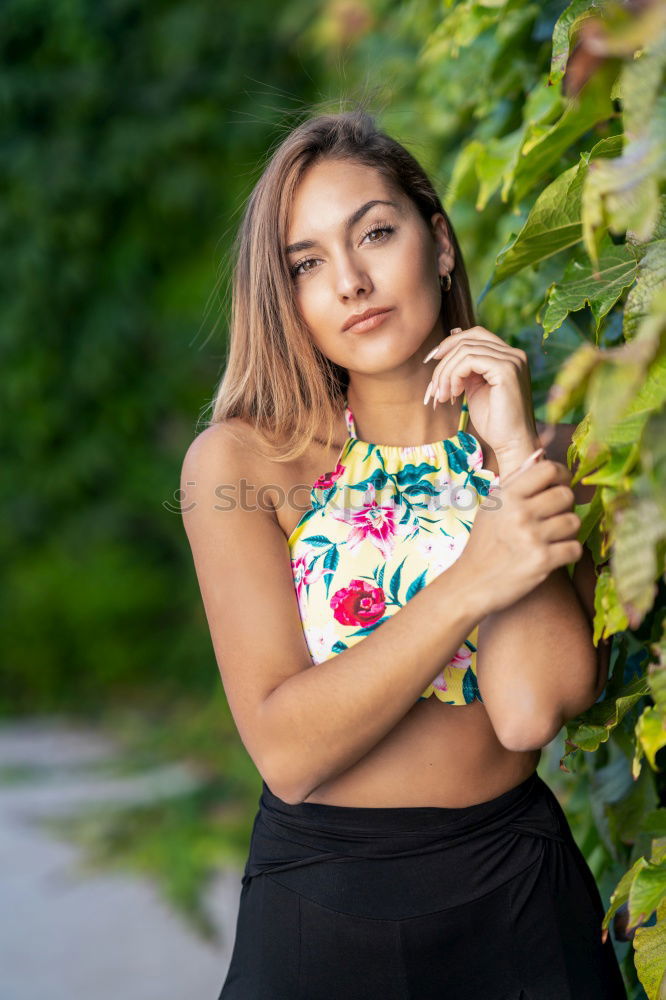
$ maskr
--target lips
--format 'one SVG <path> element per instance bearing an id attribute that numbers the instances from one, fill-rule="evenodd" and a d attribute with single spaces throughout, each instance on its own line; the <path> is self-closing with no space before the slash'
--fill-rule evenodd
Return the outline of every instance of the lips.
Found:
<path id="1" fill-rule="evenodd" d="M 387 315 L 392 310 L 389 308 L 373 308 L 365 311 L 365 312 L 349 317 L 348 319 L 342 327 L 343 331 L 354 328 L 363 324 L 368 320 L 376 316 L 378 317 Z M 378 324 L 372 324 L 373 326 Z"/>

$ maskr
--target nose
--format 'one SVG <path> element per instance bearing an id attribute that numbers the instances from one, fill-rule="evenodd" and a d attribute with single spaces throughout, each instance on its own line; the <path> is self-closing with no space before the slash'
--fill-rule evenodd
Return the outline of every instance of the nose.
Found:
<path id="1" fill-rule="evenodd" d="M 352 255 L 345 255 L 340 258 L 335 267 L 335 282 L 337 294 L 341 301 L 347 301 L 363 294 L 369 294 L 373 287 L 370 276 L 359 260 Z"/>

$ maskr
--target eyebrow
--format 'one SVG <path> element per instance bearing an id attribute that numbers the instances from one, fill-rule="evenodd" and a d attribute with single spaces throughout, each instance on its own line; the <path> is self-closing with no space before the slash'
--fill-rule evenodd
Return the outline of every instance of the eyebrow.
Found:
<path id="1" fill-rule="evenodd" d="M 390 205 L 400 212 L 400 207 L 396 202 L 387 200 L 375 199 L 367 202 L 354 211 L 345 222 L 344 227 L 347 232 L 362 218 L 364 214 L 377 204 Z M 290 254 L 314 247 L 317 244 L 311 240 L 306 240 L 288 245 L 285 250 L 286 254 Z"/>

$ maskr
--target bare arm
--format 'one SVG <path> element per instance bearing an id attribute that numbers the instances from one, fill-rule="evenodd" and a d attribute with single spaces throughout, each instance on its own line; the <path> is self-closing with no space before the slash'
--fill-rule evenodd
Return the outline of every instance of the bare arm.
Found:
<path id="1" fill-rule="evenodd" d="M 412 707 L 424 690 L 484 615 L 516 600 L 543 580 L 553 567 L 578 558 L 577 543 L 536 540 L 533 520 L 515 516 L 525 501 L 513 486 L 502 511 L 488 514 L 483 530 L 477 530 L 478 512 L 470 540 L 459 559 L 360 643 L 314 666 L 305 641 L 294 588 L 287 542 L 273 512 L 237 503 L 221 505 L 215 497 L 220 484 L 237 484 L 248 475 L 247 457 L 221 424 L 205 430 L 189 448 L 182 468 L 183 518 L 194 560 L 216 656 L 232 715 L 245 747 L 268 785 L 287 802 L 300 802 L 318 785 L 345 770 L 369 752 Z M 552 474 L 552 462 L 548 468 L 523 474 L 526 484 L 545 483 Z M 511 718 L 492 719 L 501 742 Z M 482 559 L 466 557 L 473 538 Z M 494 531 L 502 535 L 504 546 L 492 545 Z"/>
<path id="2" fill-rule="evenodd" d="M 466 566 L 457 562 L 417 593 L 408 603 L 359 643 L 328 660 L 294 674 L 271 692 L 261 707 L 261 724 L 266 738 L 273 747 L 273 774 L 293 776 L 289 786 L 300 790 L 296 798 L 306 797 L 314 788 L 347 769 L 373 748 L 409 711 L 440 669 L 450 660 L 483 614 L 483 602 L 477 582 L 471 578 Z M 294 755 L 293 735 L 297 735 L 298 755 Z"/>
<path id="3" fill-rule="evenodd" d="M 220 487 L 247 477 L 247 459 L 220 426 L 205 430 L 190 447 L 182 468 L 183 520 L 190 543 L 218 663 L 230 708 L 244 745 L 268 786 L 287 802 L 301 801 L 318 785 L 350 767 L 375 746 L 413 706 L 424 689 L 452 657 L 484 613 L 482 590 L 464 567 L 454 564 L 361 642 L 322 663 L 313 664 L 304 637 L 294 587 L 287 541 L 272 511 L 235 508 L 220 510 Z"/>
<path id="4" fill-rule="evenodd" d="M 504 745 L 515 750 L 526 750 L 546 745 L 559 731 L 565 719 L 571 718 L 589 707 L 596 700 L 597 664 L 591 629 L 566 570 L 560 566 L 536 588 L 509 607 L 487 616 L 479 625 L 478 680 L 491 720 L 499 716 L 511 721 L 511 731 L 505 730 Z"/>
<path id="5" fill-rule="evenodd" d="M 605 683 L 608 669 L 609 643 L 593 644 L 594 590 L 596 575 L 590 551 L 585 548 L 570 579 L 564 567 L 558 567 L 540 585 L 513 604 L 487 616 L 479 625 L 478 678 L 491 718 L 500 716 L 511 720 L 513 731 L 506 732 L 505 743 L 510 749 L 524 750 L 550 743 L 566 721 L 583 712 L 594 703 Z M 552 450 L 554 459 L 564 464 L 572 425 L 560 425 Z M 593 490 L 578 483 L 574 489 L 575 503 L 586 503 Z"/>

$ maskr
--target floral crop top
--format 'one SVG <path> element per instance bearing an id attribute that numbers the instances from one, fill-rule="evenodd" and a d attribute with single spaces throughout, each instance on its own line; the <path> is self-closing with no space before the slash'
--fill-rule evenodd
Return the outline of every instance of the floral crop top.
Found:
<path id="1" fill-rule="evenodd" d="M 338 457 L 335 469 L 322 475 L 311 487 L 311 504 L 288 539 L 294 583 L 306 641 L 314 663 L 322 662 L 354 645 L 378 627 L 459 557 L 469 536 L 479 500 L 499 483 L 495 474 L 483 467 L 483 452 L 477 439 L 465 431 L 468 419 L 467 399 L 464 395 L 458 431 L 451 438 L 417 446 L 392 446 L 376 444 L 357 439 L 353 414 L 345 401 L 345 419 L 349 435 Z M 481 697 L 476 679 L 477 625 L 449 662 L 443 666 L 418 700 L 433 696 L 448 704 L 463 705 Z"/>

